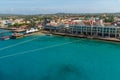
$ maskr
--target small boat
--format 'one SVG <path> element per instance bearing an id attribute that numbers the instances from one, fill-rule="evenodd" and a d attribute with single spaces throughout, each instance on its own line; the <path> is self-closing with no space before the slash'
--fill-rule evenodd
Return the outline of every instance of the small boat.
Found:
<path id="1" fill-rule="evenodd" d="M 16 39 L 21 38 L 25 35 L 19 33 L 15 33 L 13 34 L 12 35 L 10 38 L 12 39 Z"/>
<path id="2" fill-rule="evenodd" d="M 27 34 L 36 32 L 40 31 L 36 28 L 31 28 L 30 30 L 26 30 L 25 34 L 26 33 Z"/>
<path id="3" fill-rule="evenodd" d="M 46 36 L 52 36 L 52 34 L 46 34 Z"/>
<path id="4" fill-rule="evenodd" d="M 0 37 L 0 40 L 9 40 L 11 38 L 8 36 L 2 36 L 4 37 Z"/>

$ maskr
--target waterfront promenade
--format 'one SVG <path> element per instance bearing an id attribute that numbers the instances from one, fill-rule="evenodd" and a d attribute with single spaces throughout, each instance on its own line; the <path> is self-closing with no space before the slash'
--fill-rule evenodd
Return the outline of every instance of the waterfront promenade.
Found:
<path id="1" fill-rule="evenodd" d="M 114 42 L 120 42 L 120 39 L 112 38 L 108 38 L 96 37 L 92 36 L 80 35 L 72 34 L 64 33 L 52 32 L 51 34 L 55 35 L 66 36 L 72 37 L 85 38 L 90 39 L 101 40 Z"/>

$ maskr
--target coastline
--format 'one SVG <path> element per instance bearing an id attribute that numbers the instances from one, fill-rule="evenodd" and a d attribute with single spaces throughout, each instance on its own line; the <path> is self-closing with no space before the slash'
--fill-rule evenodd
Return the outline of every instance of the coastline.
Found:
<path id="1" fill-rule="evenodd" d="M 113 38 L 109 38 L 95 37 L 91 36 L 79 35 L 75 34 L 63 33 L 55 32 L 51 32 L 43 30 L 44 31 L 40 31 L 28 34 L 24 34 L 23 37 L 32 36 L 33 35 L 46 34 L 50 34 L 62 36 L 74 37 L 81 38 L 91 39 L 98 40 L 106 41 L 113 42 L 120 42 L 120 39 Z M 17 29 L 6 28 L 0 28 L 0 29 L 12 31 L 11 32 L 14 30 L 15 30 Z"/>
<path id="2" fill-rule="evenodd" d="M 50 33 L 54 35 L 65 36 L 72 37 L 83 38 L 96 40 L 99 40 L 112 42 L 120 42 L 120 39 L 112 38 L 108 38 L 96 37 L 90 36 L 78 35 L 73 34 L 61 33 L 55 33 L 57 32 L 53 33 L 54 32 Z"/>

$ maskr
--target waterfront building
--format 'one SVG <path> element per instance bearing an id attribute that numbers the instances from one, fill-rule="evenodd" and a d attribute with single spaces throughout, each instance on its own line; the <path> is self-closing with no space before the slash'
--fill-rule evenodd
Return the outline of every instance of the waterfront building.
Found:
<path id="1" fill-rule="evenodd" d="M 90 36 L 93 37 L 97 37 L 110 38 L 120 38 L 120 27 L 109 26 L 103 27 L 105 26 L 92 26 L 94 27 L 88 26 L 82 26 L 78 24 L 79 25 L 70 25 L 69 28 L 70 33 L 80 35 Z"/>

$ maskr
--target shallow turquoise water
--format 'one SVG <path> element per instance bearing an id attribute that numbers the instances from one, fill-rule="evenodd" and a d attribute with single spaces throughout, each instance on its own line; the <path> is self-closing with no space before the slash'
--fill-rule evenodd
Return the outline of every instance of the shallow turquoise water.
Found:
<path id="1" fill-rule="evenodd" d="M 7 36 L 11 34 L 11 32 L 7 30 L 0 29 L 0 37 L 5 36 Z"/>
<path id="2" fill-rule="evenodd" d="M 33 36 L 20 39 L 4 41 L 0 41 L 0 80 L 120 80 L 120 44 L 107 42 L 99 41 L 84 39 L 66 37 L 54 36 L 50 36 L 40 35 L 38 36 Z M 10 55 L 13 54 L 17 54 L 15 55 L 2 58 L 2 56 Z M 37 37 L 37 39 L 33 39 L 36 38 Z"/>

